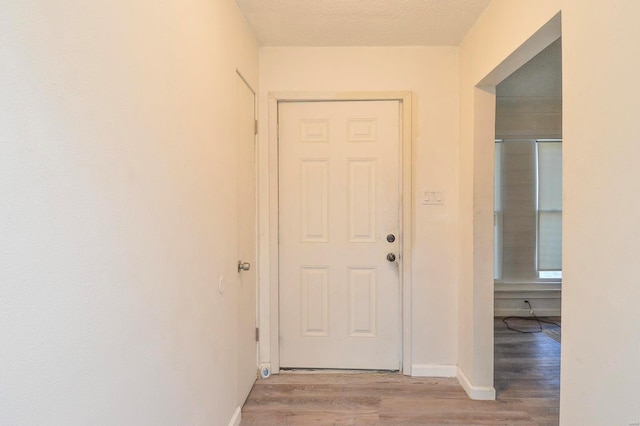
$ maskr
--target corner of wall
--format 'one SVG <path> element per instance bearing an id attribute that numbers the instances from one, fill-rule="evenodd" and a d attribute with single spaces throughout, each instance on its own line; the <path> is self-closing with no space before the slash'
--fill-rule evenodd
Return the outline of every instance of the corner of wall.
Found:
<path id="1" fill-rule="evenodd" d="M 460 384 L 468 395 L 472 400 L 496 400 L 496 392 L 494 386 L 475 386 L 471 384 L 471 383 L 460 367 L 457 367 L 457 378 Z"/>

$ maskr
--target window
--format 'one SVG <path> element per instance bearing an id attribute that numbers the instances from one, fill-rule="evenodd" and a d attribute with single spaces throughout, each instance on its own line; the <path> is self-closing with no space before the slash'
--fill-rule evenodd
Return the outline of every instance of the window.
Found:
<path id="1" fill-rule="evenodd" d="M 536 249 L 537 267 L 539 278 L 562 278 L 562 268 L 562 143 L 558 140 L 536 140 L 537 174 L 537 201 L 536 205 L 537 223 L 537 234 Z"/>
<path id="2" fill-rule="evenodd" d="M 494 162 L 495 166 L 494 187 L 494 280 L 511 283 L 524 282 L 554 282 L 562 278 L 562 144 L 560 139 L 516 139 L 495 140 Z"/>
<path id="3" fill-rule="evenodd" d="M 496 140 L 494 155 L 494 163 L 495 167 L 494 172 L 494 279 L 502 279 L 503 237 L 503 227 L 502 222 L 503 218 L 502 211 L 502 183 L 503 145 L 501 140 Z"/>

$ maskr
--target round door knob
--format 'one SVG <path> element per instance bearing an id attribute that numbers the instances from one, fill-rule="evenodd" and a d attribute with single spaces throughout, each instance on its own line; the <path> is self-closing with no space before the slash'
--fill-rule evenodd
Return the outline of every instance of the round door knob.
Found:
<path id="1" fill-rule="evenodd" d="M 249 271 L 251 266 L 249 262 L 238 261 L 238 272 L 245 271 Z"/>
<path id="2" fill-rule="evenodd" d="M 394 262 L 396 259 L 396 255 L 393 253 L 388 253 L 386 259 L 390 262 Z"/>

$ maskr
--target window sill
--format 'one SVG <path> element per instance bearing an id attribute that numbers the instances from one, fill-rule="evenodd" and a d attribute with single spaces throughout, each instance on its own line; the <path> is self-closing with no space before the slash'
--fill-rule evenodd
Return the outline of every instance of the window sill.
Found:
<path id="1" fill-rule="evenodd" d="M 521 281 L 512 281 L 494 280 L 494 290 L 497 292 L 529 291 L 544 292 L 556 292 L 561 291 L 561 280 L 555 279 L 548 279 L 544 280 L 538 279 L 539 280 Z"/>

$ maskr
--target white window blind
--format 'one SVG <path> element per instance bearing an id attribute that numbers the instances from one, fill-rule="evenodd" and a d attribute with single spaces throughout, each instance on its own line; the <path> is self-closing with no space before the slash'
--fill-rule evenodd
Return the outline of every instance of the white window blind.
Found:
<path id="1" fill-rule="evenodd" d="M 502 279 L 502 273 L 503 239 L 503 229 L 502 200 L 502 186 L 503 174 L 502 170 L 503 166 L 503 143 L 500 141 L 496 141 L 495 145 L 494 162 L 494 279 Z"/>
<path id="2" fill-rule="evenodd" d="M 502 211 L 502 186 L 503 148 L 503 143 L 500 141 L 496 141 L 495 145 L 494 158 L 494 211 Z"/>
<path id="3" fill-rule="evenodd" d="M 538 187 L 537 208 L 538 218 L 537 241 L 537 267 L 539 271 L 558 271 L 562 269 L 562 143 L 558 141 L 537 141 L 537 177 Z"/>

